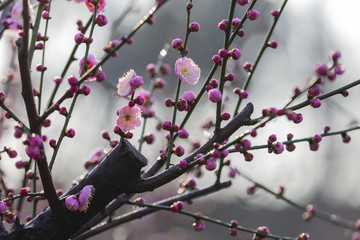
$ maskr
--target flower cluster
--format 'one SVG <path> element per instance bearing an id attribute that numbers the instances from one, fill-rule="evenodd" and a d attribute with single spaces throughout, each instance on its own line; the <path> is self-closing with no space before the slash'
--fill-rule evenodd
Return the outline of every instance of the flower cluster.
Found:
<path id="1" fill-rule="evenodd" d="M 35 159 L 39 159 L 40 158 L 40 154 L 39 149 L 42 144 L 42 139 L 38 134 L 34 134 L 30 137 L 26 137 L 28 138 L 24 141 L 24 143 L 26 146 L 25 151 L 27 155 L 31 158 Z"/>

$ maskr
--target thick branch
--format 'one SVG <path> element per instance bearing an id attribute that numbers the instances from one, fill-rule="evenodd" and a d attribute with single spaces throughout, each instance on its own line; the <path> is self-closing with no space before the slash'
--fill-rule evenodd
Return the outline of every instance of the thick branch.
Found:
<path id="1" fill-rule="evenodd" d="M 22 235 L 19 235 L 17 239 L 58 240 L 62 240 L 67 239 L 79 229 L 110 202 L 120 194 L 129 192 L 131 188 L 140 178 L 140 170 L 145 165 L 146 161 L 144 157 L 132 147 L 132 145 L 123 138 L 116 148 L 95 168 L 79 183 L 62 196 L 61 201 L 61 208 L 66 213 L 59 217 L 54 217 L 49 208 L 47 208 L 40 214 L 25 226 L 25 230 L 19 231 Z M 72 212 L 66 209 L 65 202 L 66 196 L 75 195 L 86 185 L 92 185 L 95 189 L 95 194 L 89 207 L 86 212 Z"/>
<path id="2" fill-rule="evenodd" d="M 24 44 L 19 51 L 18 56 L 19 66 L 21 79 L 22 89 L 22 94 L 24 101 L 27 113 L 31 133 L 41 135 L 41 124 L 40 119 L 37 113 L 35 102 L 33 95 L 33 90 L 30 73 L 28 59 L 28 55 L 27 48 L 23 47 L 25 46 Z M 46 157 L 43 152 L 40 157 L 37 161 L 41 179 L 46 197 L 47 197 L 50 207 L 55 215 L 59 215 L 61 212 L 61 208 L 59 200 L 57 195 L 55 189 L 48 167 Z M 28 36 L 28 33 L 24 34 Z M 22 43 L 25 44 L 25 42 Z"/>
<path id="3" fill-rule="evenodd" d="M 224 141 L 229 138 L 232 134 L 242 126 L 248 125 L 250 121 L 250 117 L 253 111 L 253 103 L 248 103 L 244 109 L 235 117 L 223 128 L 216 131 L 212 137 L 204 144 L 185 159 L 189 164 L 194 160 L 195 156 L 201 153 L 204 154 L 211 150 L 214 143 L 220 143 Z M 177 165 L 165 170 L 157 175 L 144 180 L 138 183 L 133 191 L 134 193 L 138 193 L 147 191 L 151 191 L 175 179 L 188 170 L 185 169 L 181 169 Z"/>
<path id="4" fill-rule="evenodd" d="M 146 163 L 145 159 L 130 143 L 123 139 L 121 141 L 115 149 L 77 185 L 62 196 L 61 203 L 62 210 L 65 214 L 55 217 L 49 208 L 46 209 L 33 220 L 26 225 L 24 229 L 19 228 L 9 236 L 4 237 L 0 239 L 15 239 L 60 240 L 67 239 L 98 213 L 102 210 L 115 198 L 120 194 L 124 193 L 128 194 L 152 190 L 165 184 L 176 178 L 186 171 L 177 167 L 173 167 L 149 179 L 142 180 L 140 176 L 140 170 Z M 193 161 L 195 156 L 199 153 L 205 153 L 210 150 L 214 142 L 221 142 L 228 138 L 239 128 L 249 123 L 251 115 L 253 111 L 253 106 L 250 102 L 242 112 L 231 121 L 222 129 L 216 132 L 210 140 L 185 159 L 190 163 Z M 95 189 L 95 193 L 87 212 L 71 212 L 67 210 L 64 203 L 66 196 L 75 195 L 86 185 L 93 185 Z"/>

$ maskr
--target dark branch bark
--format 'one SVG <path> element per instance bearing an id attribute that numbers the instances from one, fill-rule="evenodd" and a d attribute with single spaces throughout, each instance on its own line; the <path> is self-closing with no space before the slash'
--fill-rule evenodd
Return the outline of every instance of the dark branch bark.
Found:
<path id="1" fill-rule="evenodd" d="M 61 206 L 64 213 L 60 216 L 54 216 L 48 207 L 29 223 L 25 225 L 24 230 L 20 227 L 8 236 L 0 236 L 0 239 L 9 240 L 7 239 L 50 240 L 62 240 L 67 239 L 79 229 L 96 214 L 107 206 L 106 205 L 120 194 L 125 193 L 130 193 L 132 188 L 140 179 L 140 169 L 145 166 L 146 160 L 140 153 L 136 151 L 128 141 L 122 139 L 118 145 L 110 154 L 79 183 L 62 196 L 61 201 Z M 86 212 L 72 212 L 66 209 L 65 202 L 66 196 L 75 195 L 86 185 L 93 185 L 95 189 L 95 194 Z"/>
<path id="2" fill-rule="evenodd" d="M 23 48 L 19 50 L 18 57 L 22 88 L 22 94 L 24 101 L 29 122 L 31 132 L 36 134 L 41 135 L 41 124 L 40 119 L 37 113 L 35 101 L 33 95 L 33 90 L 30 73 L 28 61 L 28 54 L 27 49 L 23 50 Z M 49 205 L 55 215 L 57 214 L 61 214 L 61 208 L 59 200 L 55 190 L 51 175 L 49 171 L 47 162 L 45 154 L 42 152 L 40 157 L 37 161 L 41 179 L 43 186 L 45 194 L 49 203 Z"/>
<path id="3" fill-rule="evenodd" d="M 78 184 L 62 196 L 61 201 L 62 214 L 55 216 L 48 207 L 24 227 L 20 226 L 12 233 L 7 236 L 0 236 L 0 239 L 9 240 L 15 239 L 44 240 L 63 240 L 67 239 L 89 221 L 98 213 L 104 209 L 108 204 L 120 194 L 129 194 L 150 191 L 171 181 L 187 171 L 176 166 L 172 167 L 153 177 L 146 179 L 142 179 L 140 175 L 141 170 L 146 164 L 146 159 L 127 141 L 122 138 L 120 142 L 111 153 Z M 191 163 L 196 155 L 200 153 L 205 153 L 212 149 L 213 143 L 217 142 L 221 142 L 230 137 L 240 127 L 248 124 L 253 110 L 253 106 L 250 102 L 238 115 L 223 128 L 218 131 L 202 146 L 196 151 L 186 158 L 187 162 Z M 82 188 L 87 185 L 92 185 L 95 189 L 95 193 L 87 212 L 72 212 L 66 209 L 65 202 L 66 196 L 78 194 Z"/>

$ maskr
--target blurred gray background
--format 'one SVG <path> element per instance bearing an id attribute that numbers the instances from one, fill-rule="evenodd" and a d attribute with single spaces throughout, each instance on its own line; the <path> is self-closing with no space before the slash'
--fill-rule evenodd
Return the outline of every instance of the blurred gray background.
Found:
<path id="1" fill-rule="evenodd" d="M 346 65 L 346 72 L 334 82 L 327 82 L 323 91 L 329 91 L 358 79 L 360 75 L 360 33 L 358 28 L 360 4 L 357 0 L 334 1 L 307 1 L 289 1 L 272 37 L 279 42 L 278 49 L 267 49 L 249 88 L 250 96 L 244 103 L 251 102 L 255 105 L 254 117 L 260 116 L 262 108 L 282 106 L 290 96 L 294 86 L 304 86 L 312 76 L 314 63 L 329 61 L 328 55 L 331 50 L 338 49 L 342 54 L 341 62 Z M 108 146 L 100 134 L 101 130 L 112 132 L 117 117 L 116 110 L 125 104 L 127 100 L 114 97 L 118 78 L 131 68 L 144 77 L 144 88 L 148 88 L 149 81 L 145 69 L 147 63 L 155 63 L 160 50 L 175 38 L 183 38 L 185 31 L 186 1 L 169 0 L 155 16 L 155 24 L 145 26 L 133 37 L 134 43 L 121 49 L 117 58 L 113 58 L 102 67 L 108 77 L 104 83 L 91 83 L 91 94 L 87 97 L 80 96 L 69 126 L 76 130 L 76 138 L 65 139 L 53 172 L 57 188 L 69 189 L 73 180 L 85 173 L 83 163 L 96 148 Z M 359 160 L 359 132 L 351 132 L 351 144 L 343 144 L 340 136 L 323 139 L 318 152 L 310 152 L 307 143 L 298 143 L 294 152 L 277 155 L 267 153 L 266 149 L 253 151 L 254 159 L 251 163 L 244 162 L 240 154 L 229 155 L 233 166 L 274 190 L 280 185 L 284 185 L 286 189 L 285 195 L 291 199 L 304 203 L 311 203 L 324 210 L 354 221 L 360 217 Z M 192 205 L 185 204 L 185 209 L 227 221 L 238 220 L 239 224 L 251 228 L 266 225 L 273 234 L 296 236 L 302 232 L 308 232 L 312 239 L 350 239 L 351 232 L 317 219 L 306 222 L 302 219 L 302 212 L 260 190 L 250 197 L 246 193 L 246 188 L 252 184 L 241 177 L 236 177 L 231 188 L 195 201 Z M 352 121 L 358 123 L 360 91 L 358 87 L 350 90 L 349 97 L 336 96 L 324 101 L 320 109 L 306 108 L 300 111 L 304 117 L 303 123 L 296 125 L 283 118 L 279 118 L 258 131 L 258 136 L 252 140 L 253 144 L 265 144 L 268 136 L 275 133 L 279 140 L 286 140 L 286 135 L 291 132 L 297 138 L 308 137 L 323 131 L 323 126 L 329 125 L 333 131 L 347 128 Z M 121 226 L 90 239 L 103 239 L 126 240 L 135 239 L 158 240 L 231 239 L 227 229 L 208 223 L 205 230 L 199 233 L 192 230 L 192 219 L 166 212 L 159 212 L 150 216 Z M 53 87 L 53 78 L 61 73 L 74 44 L 73 37 L 77 32 L 76 19 L 82 19 L 84 23 L 91 16 L 84 4 L 76 4 L 71 1 L 53 1 L 47 46 L 44 99 L 48 98 Z M 223 45 L 223 32 L 217 29 L 217 24 L 227 17 L 229 1 L 204 0 L 195 2 L 190 21 L 197 21 L 201 27 L 199 32 L 189 35 L 189 56 L 202 68 L 200 81 L 204 81 L 212 65 L 211 58 Z M 277 0 L 258 1 L 254 8 L 260 12 L 259 20 L 245 23 L 245 38 L 234 40 L 234 45 L 242 50 L 241 60 L 230 62 L 237 79 L 228 87 L 226 110 L 232 113 L 237 99 L 231 91 L 232 87 L 241 87 L 246 75 L 240 66 L 247 61 L 253 62 L 272 22 L 271 10 L 279 8 L 283 1 Z M 95 29 L 94 41 L 89 52 L 100 58 L 103 54 L 102 48 L 111 40 L 127 34 L 151 7 L 154 2 L 142 0 L 124 1 L 108 0 L 104 13 L 110 21 L 107 26 Z M 191 133 L 190 139 L 204 141 L 206 136 L 200 126 L 215 115 L 215 104 L 204 99 L 185 128 Z M 156 116 L 163 120 L 171 118 L 172 111 L 163 107 L 162 101 L 168 97 L 174 97 L 177 78 L 173 71 L 166 79 L 166 88 L 155 92 L 156 105 L 155 110 Z M 166 145 L 163 132 L 155 131 L 156 119 L 149 119 L 147 131 L 156 133 L 156 144 L 143 146 L 143 154 L 152 162 Z M 18 150 L 20 157 L 25 157 L 20 141 L 13 138 L 13 121 L 5 121 L 0 131 L 0 146 L 11 146 Z M 10 34 L 6 32 L 0 42 L 0 77 L 6 75 L 11 54 L 9 47 Z M 0 167 L 8 173 L 5 180 L 15 187 L 19 187 L 20 171 L 15 169 L 14 160 L 3 157 Z M 10 85 L 11 108 L 20 114 L 24 114 L 20 92 L 18 72 Z M 171 187 L 164 187 L 143 196 L 150 202 L 176 194 L 178 184 L 175 180 Z M 48 137 L 57 139 L 64 120 L 62 116 L 55 114 L 50 117 L 53 125 L 43 131 Z M 200 188 L 211 185 L 215 178 L 211 171 L 197 181 Z M 179 54 L 171 49 L 164 60 L 173 67 Z M 114 27 L 111 23 L 125 11 L 129 11 L 124 21 Z M 192 90 L 196 92 L 202 86 L 201 82 L 195 86 L 182 86 L 181 92 Z M 78 75 L 78 61 L 75 61 L 67 75 Z M 132 143 L 137 147 L 140 128 L 134 132 Z M 41 52 L 36 52 L 33 62 L 34 66 L 41 61 Z M 241 17 L 245 9 L 237 6 L 235 17 Z M 83 55 L 85 48 L 81 46 L 75 56 L 80 59 Z M 38 86 L 39 73 L 33 72 L 34 86 Z M 240 233 L 237 239 L 250 239 L 250 234 Z M 191 141 L 181 141 L 182 145 L 189 151 Z M 58 97 L 68 84 L 64 83 Z M 53 151 L 48 148 L 48 157 Z M 185 115 L 180 112 L 179 119 Z"/>

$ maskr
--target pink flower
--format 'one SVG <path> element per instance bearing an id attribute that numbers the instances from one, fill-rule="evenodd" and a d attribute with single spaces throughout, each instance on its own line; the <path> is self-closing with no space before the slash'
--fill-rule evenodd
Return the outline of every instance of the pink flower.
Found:
<path id="1" fill-rule="evenodd" d="M 135 106 L 131 108 L 127 105 L 118 110 L 118 113 L 119 117 L 117 120 L 117 126 L 124 132 L 135 129 L 136 127 L 140 126 L 141 122 L 140 118 L 141 116 L 141 109 L 137 106 Z"/>
<path id="2" fill-rule="evenodd" d="M 68 210 L 73 211 L 77 211 L 79 208 L 79 204 L 80 206 L 78 199 L 77 200 L 76 196 L 72 195 L 70 196 L 68 196 L 65 201 L 65 205 Z"/>
<path id="3" fill-rule="evenodd" d="M 133 86 L 133 82 L 136 82 L 132 79 L 134 78 L 138 78 L 138 77 L 133 69 L 130 69 L 124 76 L 120 78 L 117 86 L 118 90 L 118 94 L 123 97 L 125 97 L 131 95 L 134 91 L 135 89 L 131 86 Z M 141 80 L 142 82 L 142 78 L 140 76 Z"/>
<path id="4" fill-rule="evenodd" d="M 6 20 L 10 25 L 9 24 L 9 29 L 14 30 L 22 29 L 23 27 L 23 19 L 22 15 L 23 7 L 23 2 L 22 0 L 18 0 L 11 9 L 10 18 L 6 19 Z M 33 14 L 33 9 L 31 4 L 29 2 L 29 8 L 30 22 L 32 22 Z"/>
<path id="5" fill-rule="evenodd" d="M 95 3 L 96 5 L 97 0 L 85 0 L 85 3 L 91 13 L 94 13 L 95 7 Z M 98 13 L 102 11 L 105 7 L 106 4 L 105 0 L 98 0 L 97 10 L 96 13 Z"/>
<path id="6" fill-rule="evenodd" d="M 201 72 L 198 66 L 194 62 L 191 58 L 184 57 L 178 59 L 175 64 L 175 72 L 179 77 L 182 82 L 186 85 L 192 85 L 196 84 L 199 80 L 200 76 L 200 72 Z"/>
<path id="7" fill-rule="evenodd" d="M 93 197 L 95 192 L 95 188 L 91 185 L 87 185 L 81 190 L 78 197 L 79 205 L 79 211 L 86 211 L 88 208 L 90 204 L 90 202 Z"/>
<path id="8" fill-rule="evenodd" d="M 86 61 L 84 73 L 82 74 L 84 74 L 90 70 L 91 68 L 99 63 L 96 59 L 92 54 L 88 54 Z M 102 71 L 101 67 L 99 67 L 96 72 L 86 79 L 86 81 L 92 81 L 96 80 L 96 78 L 95 74 Z M 79 74 L 80 76 L 82 71 L 84 60 L 84 58 L 82 58 L 79 63 Z"/>

